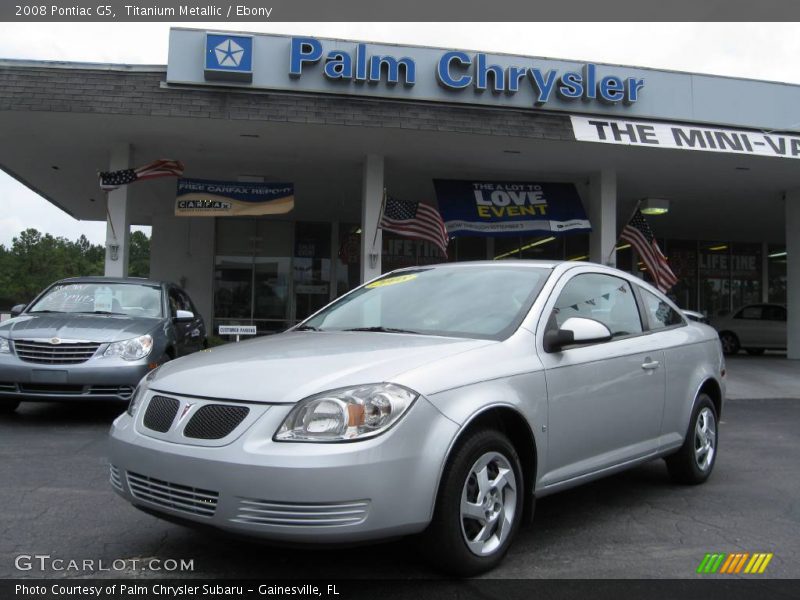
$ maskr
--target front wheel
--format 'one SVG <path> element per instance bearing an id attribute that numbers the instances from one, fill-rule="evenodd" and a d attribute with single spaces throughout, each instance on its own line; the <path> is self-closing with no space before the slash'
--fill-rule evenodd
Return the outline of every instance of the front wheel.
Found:
<path id="1" fill-rule="evenodd" d="M 665 459 L 670 476 L 675 482 L 693 485 L 705 482 L 712 472 L 717 456 L 718 444 L 717 413 L 711 398 L 705 394 L 700 394 L 695 404 L 687 433 L 683 444 L 677 452 Z"/>
<path id="2" fill-rule="evenodd" d="M 443 475 L 432 522 L 423 536 L 423 550 L 432 562 L 449 573 L 460 576 L 476 575 L 491 569 L 500 563 L 508 549 L 522 519 L 525 485 L 518 455 L 508 438 L 498 430 L 477 431 L 461 443 L 448 462 Z"/>

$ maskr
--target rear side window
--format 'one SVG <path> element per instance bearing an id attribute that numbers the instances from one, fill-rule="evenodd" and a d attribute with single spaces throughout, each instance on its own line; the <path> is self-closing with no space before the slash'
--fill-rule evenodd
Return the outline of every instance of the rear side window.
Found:
<path id="1" fill-rule="evenodd" d="M 748 306 L 744 308 L 736 314 L 734 318 L 738 319 L 757 320 L 762 319 L 762 306 L 758 305 L 754 305 L 752 306 Z"/>
<path id="2" fill-rule="evenodd" d="M 671 326 L 683 324 L 684 321 L 680 314 L 671 307 L 665 301 L 649 291 L 639 288 L 644 301 L 645 309 L 648 317 L 650 328 L 654 330 L 662 329 Z"/>
<path id="3" fill-rule="evenodd" d="M 559 296 L 552 314 L 552 318 L 559 328 L 569 317 L 582 317 L 596 320 L 606 325 L 614 337 L 642 333 L 642 326 L 640 316 L 632 288 L 628 282 L 622 279 L 608 275 L 596 273 L 577 274 L 566 284 Z"/>

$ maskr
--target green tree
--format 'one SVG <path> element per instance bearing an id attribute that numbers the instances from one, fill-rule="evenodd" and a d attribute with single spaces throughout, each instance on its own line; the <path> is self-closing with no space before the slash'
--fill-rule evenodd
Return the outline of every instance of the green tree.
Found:
<path id="1" fill-rule="evenodd" d="M 30 228 L 21 232 L 18 237 L 13 238 L 11 246 L 7 248 L 0 243 L 0 308 L 6 310 L 16 304 L 29 302 L 42 290 L 56 280 L 68 277 L 95 275 L 102 275 L 104 271 L 105 249 L 101 244 L 92 244 L 83 234 L 75 241 L 40 233 L 37 229 Z M 149 273 L 149 255 L 150 239 L 142 232 L 135 232 L 131 235 L 130 276 L 146 277 Z"/>

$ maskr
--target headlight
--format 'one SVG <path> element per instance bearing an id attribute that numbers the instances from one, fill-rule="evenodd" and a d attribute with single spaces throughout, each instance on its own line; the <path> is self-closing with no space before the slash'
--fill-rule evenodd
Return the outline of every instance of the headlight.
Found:
<path id="1" fill-rule="evenodd" d="M 394 384 L 381 383 L 342 389 L 316 395 L 301 401 L 294 407 L 284 421 L 275 436 L 275 441 L 297 441 L 330 442 L 357 440 L 373 437 L 385 431 L 398 421 L 418 397 L 415 392 Z"/>
<path id="2" fill-rule="evenodd" d="M 127 409 L 127 413 L 131 416 L 135 416 L 136 411 L 141 403 L 142 398 L 144 397 L 147 386 L 141 383 L 135 389 L 130 401 Z"/>
<path id="3" fill-rule="evenodd" d="M 5 353 L 10 353 L 10 344 L 8 339 L 0 337 L 0 354 Z"/>
<path id="4" fill-rule="evenodd" d="M 150 354 L 153 346 L 153 338 L 149 335 L 143 335 L 143 336 L 109 344 L 103 355 L 105 357 L 119 357 L 128 360 L 137 360 L 145 357 Z"/>

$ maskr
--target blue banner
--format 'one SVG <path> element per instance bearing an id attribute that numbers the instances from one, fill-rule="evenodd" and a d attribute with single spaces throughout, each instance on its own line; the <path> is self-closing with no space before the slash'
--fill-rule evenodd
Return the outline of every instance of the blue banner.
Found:
<path id="1" fill-rule="evenodd" d="M 294 207 L 294 185 L 290 183 L 264 183 L 216 181 L 197 179 L 178 179 L 174 212 L 176 216 L 251 216 L 281 214 L 291 211 Z"/>
<path id="2" fill-rule="evenodd" d="M 548 183 L 453 180 L 434 180 L 439 210 L 450 237 L 469 236 L 481 236 L 490 237 L 520 235 L 557 234 L 572 232 L 590 232 L 591 228 L 576 188 L 572 183 Z"/>

